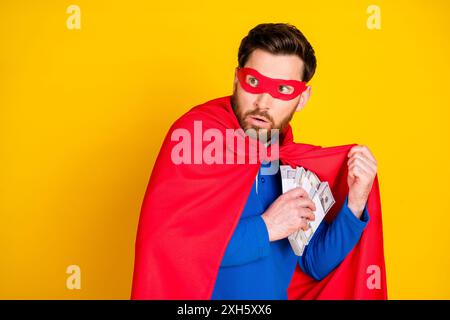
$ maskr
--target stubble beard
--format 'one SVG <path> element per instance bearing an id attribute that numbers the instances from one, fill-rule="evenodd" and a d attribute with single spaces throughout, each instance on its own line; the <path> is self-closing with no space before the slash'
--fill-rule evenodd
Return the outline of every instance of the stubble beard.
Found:
<path id="1" fill-rule="evenodd" d="M 275 125 L 275 122 L 272 116 L 266 111 L 261 111 L 257 109 L 249 110 L 244 113 L 242 112 L 242 108 L 238 105 L 237 100 L 234 93 L 231 97 L 231 105 L 235 115 L 239 123 L 241 128 L 245 131 L 249 129 L 253 129 L 245 133 L 253 139 L 257 139 L 263 137 L 267 137 L 267 143 L 275 142 L 272 139 L 272 130 L 277 129 L 278 133 L 284 132 L 287 127 L 292 119 L 295 113 L 295 109 L 281 121 L 279 125 Z M 270 129 L 262 128 L 246 123 L 245 119 L 249 116 L 260 116 L 266 118 L 270 123 Z M 278 134 L 273 136 L 278 138 Z"/>

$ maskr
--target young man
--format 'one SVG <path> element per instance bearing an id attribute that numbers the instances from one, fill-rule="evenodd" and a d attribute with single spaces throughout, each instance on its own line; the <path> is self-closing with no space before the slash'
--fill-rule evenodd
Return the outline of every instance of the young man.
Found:
<path id="1" fill-rule="evenodd" d="M 303 272 L 316 281 L 321 281 L 336 269 L 358 243 L 369 221 L 369 211 L 366 205 L 376 176 L 377 164 L 368 147 L 357 145 L 347 149 L 345 194 L 339 190 L 340 207 L 332 221 L 323 220 L 301 257 L 294 254 L 287 237 L 300 229 L 307 230 L 314 219 L 315 205 L 303 188 L 296 188 L 282 195 L 280 171 L 263 170 L 278 165 L 278 159 L 267 158 L 256 165 L 248 164 L 246 168 L 223 161 L 202 165 L 199 156 L 194 164 L 185 162 L 180 167 L 173 166 L 171 172 L 179 177 L 178 183 L 172 177 L 160 178 L 170 165 L 169 152 L 173 163 L 177 143 L 185 132 L 195 134 L 199 118 L 205 127 L 222 133 L 229 129 L 242 129 L 250 139 L 256 140 L 263 134 L 269 137 L 265 147 L 281 147 L 281 151 L 290 150 L 290 155 L 311 153 L 310 145 L 294 145 L 289 123 L 294 114 L 304 108 L 311 94 L 311 87 L 306 84 L 315 73 L 316 59 L 312 46 L 298 29 L 289 24 L 261 24 L 252 29 L 242 41 L 239 49 L 232 96 L 216 99 L 194 108 L 176 122 L 169 132 L 156 163 L 143 205 L 136 245 L 136 259 L 132 298 L 287 299 L 294 273 Z M 179 184 L 185 187 L 172 192 L 175 196 L 168 205 L 157 204 L 159 197 L 170 190 L 166 179 L 173 179 L 171 186 Z M 215 157 L 219 151 L 229 152 L 227 143 L 215 136 Z M 199 141 L 204 157 L 208 141 L 212 141 L 212 133 L 206 141 Z M 184 148 L 182 157 L 185 161 L 191 150 Z M 279 140 L 270 135 L 273 131 L 280 132 Z M 279 156 L 282 161 L 289 163 L 289 157 Z M 384 270 L 384 260 L 378 259 Z"/>

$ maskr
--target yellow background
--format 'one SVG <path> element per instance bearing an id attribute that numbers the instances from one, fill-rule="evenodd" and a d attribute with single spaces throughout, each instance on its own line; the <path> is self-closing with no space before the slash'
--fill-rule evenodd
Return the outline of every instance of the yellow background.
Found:
<path id="1" fill-rule="evenodd" d="M 135 235 L 141 204 L 153 164 L 163 138 L 172 122 L 194 105 L 231 93 L 239 43 L 251 28 L 262 22 L 289 22 L 302 30 L 315 48 L 319 67 L 312 82 L 313 96 L 306 109 L 293 118 L 296 141 L 326 146 L 356 143 L 368 145 L 378 160 L 382 202 L 389 297 L 393 299 L 450 299 L 450 210 L 448 186 L 450 179 L 450 119 L 449 58 L 450 4 L 447 0 L 419 1 L 206 1 L 10 1 L 1 1 L 0 9 L 0 299 L 129 299 L 131 285 Z M 66 268 L 73 263 L 81 267 L 81 290 L 68 290 Z M 372 4 L 381 7 L 381 31 L 366 28 L 367 7 Z M 81 8 L 81 30 L 68 30 L 66 8 L 73 3 Z"/>

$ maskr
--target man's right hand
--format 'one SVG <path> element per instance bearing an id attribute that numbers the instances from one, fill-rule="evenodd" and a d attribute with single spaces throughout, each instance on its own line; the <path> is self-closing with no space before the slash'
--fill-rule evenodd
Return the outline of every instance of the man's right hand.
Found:
<path id="1" fill-rule="evenodd" d="M 315 217 L 313 212 L 316 208 L 314 203 L 303 188 L 299 187 L 287 192 L 278 197 L 272 204 L 262 215 L 262 217 L 267 227 L 270 241 L 275 241 L 285 238 L 300 229 L 305 230 L 309 229 L 309 221 L 313 221 Z"/>

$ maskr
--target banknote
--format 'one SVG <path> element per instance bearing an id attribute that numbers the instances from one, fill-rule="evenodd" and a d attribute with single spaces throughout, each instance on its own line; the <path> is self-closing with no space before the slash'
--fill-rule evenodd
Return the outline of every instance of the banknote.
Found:
<path id="1" fill-rule="evenodd" d="M 294 252 L 298 256 L 302 256 L 306 246 L 308 245 L 315 232 L 326 215 L 335 202 L 331 189 L 327 181 L 321 181 L 315 173 L 302 167 L 293 168 L 287 164 L 280 166 L 282 182 L 282 189 L 283 193 L 297 187 L 302 187 L 307 193 L 310 199 L 314 202 L 316 209 L 314 212 L 315 217 L 315 221 L 307 221 L 309 227 L 306 231 L 302 230 L 299 230 L 288 236 L 288 239 Z"/>

